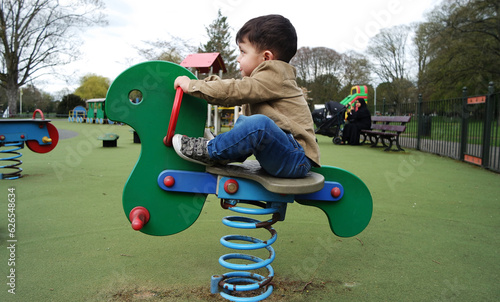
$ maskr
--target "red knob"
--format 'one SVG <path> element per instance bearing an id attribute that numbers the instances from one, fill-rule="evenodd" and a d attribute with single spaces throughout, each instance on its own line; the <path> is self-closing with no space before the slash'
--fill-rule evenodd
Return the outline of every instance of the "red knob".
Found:
<path id="1" fill-rule="evenodd" d="M 237 192 L 239 188 L 238 183 L 237 181 L 233 179 L 228 179 L 224 184 L 224 190 L 229 194 L 233 194 Z"/>
<path id="2" fill-rule="evenodd" d="M 165 186 L 170 188 L 171 187 L 175 184 L 175 178 L 171 176 L 166 176 L 163 181 Z"/>
<path id="3" fill-rule="evenodd" d="M 341 191 L 339 187 L 334 187 L 333 189 L 332 187 L 331 193 L 332 197 L 337 198 L 341 195 Z"/>
<path id="4" fill-rule="evenodd" d="M 132 228 L 135 230 L 141 230 L 144 226 L 149 220 L 150 216 L 149 212 L 146 208 L 139 206 L 131 210 L 130 215 L 129 213 L 129 218 L 132 223 Z"/>

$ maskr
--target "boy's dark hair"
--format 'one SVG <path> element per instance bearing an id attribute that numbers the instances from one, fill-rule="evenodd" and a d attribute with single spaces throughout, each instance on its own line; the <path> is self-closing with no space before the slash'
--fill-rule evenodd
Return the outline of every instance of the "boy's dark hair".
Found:
<path id="1" fill-rule="evenodd" d="M 288 63 L 296 53 L 297 49 L 297 35 L 294 27 L 288 19 L 280 15 L 268 15 L 254 18 L 246 22 L 236 35 L 236 42 L 238 43 L 242 42 L 246 38 L 258 51 L 269 50 L 274 54 L 275 59 L 287 62 Z"/>

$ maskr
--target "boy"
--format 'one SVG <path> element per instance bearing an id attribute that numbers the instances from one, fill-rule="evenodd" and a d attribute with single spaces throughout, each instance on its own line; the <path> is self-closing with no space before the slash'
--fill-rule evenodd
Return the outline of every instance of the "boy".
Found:
<path id="1" fill-rule="evenodd" d="M 178 134 L 173 137 L 173 146 L 178 155 L 187 160 L 207 165 L 220 164 L 237 161 L 242 162 L 253 153 L 265 172 L 277 177 L 295 178 L 304 177 L 313 166 L 319 166 L 320 151 L 314 133 L 312 117 L 302 91 L 297 85 L 295 68 L 288 63 L 297 51 L 297 38 L 295 30 L 289 20 L 279 15 L 268 15 L 251 19 L 238 31 L 236 38 L 240 51 L 237 61 L 240 65 L 242 79 L 231 79 L 223 80 L 216 76 L 212 76 L 204 80 L 190 80 L 186 75 L 175 79 L 174 88 L 181 87 L 184 92 L 203 99 L 212 104 L 227 106 L 243 105 L 244 115 L 239 117 L 233 129 L 221 134 L 210 140 L 203 138 L 192 138 Z"/>

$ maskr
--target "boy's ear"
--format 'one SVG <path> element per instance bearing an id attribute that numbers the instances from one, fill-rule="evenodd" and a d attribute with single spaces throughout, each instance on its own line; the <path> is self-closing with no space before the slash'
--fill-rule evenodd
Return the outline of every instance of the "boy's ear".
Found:
<path id="1" fill-rule="evenodd" d="M 270 50 L 266 50 L 265 52 L 264 50 L 264 60 L 266 61 L 270 60 L 274 60 L 275 58 L 274 59 L 274 55 Z"/>

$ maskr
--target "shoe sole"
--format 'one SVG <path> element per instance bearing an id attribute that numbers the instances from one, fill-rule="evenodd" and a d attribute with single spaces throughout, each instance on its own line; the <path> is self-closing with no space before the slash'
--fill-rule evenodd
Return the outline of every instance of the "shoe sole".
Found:
<path id="1" fill-rule="evenodd" d="M 177 155 L 185 160 L 195 163 L 200 164 L 206 166 L 210 165 L 209 164 L 193 159 L 189 157 L 188 157 L 181 152 L 182 144 L 182 139 L 183 135 L 179 134 L 175 134 L 173 138 L 172 139 L 172 145 Z"/>

